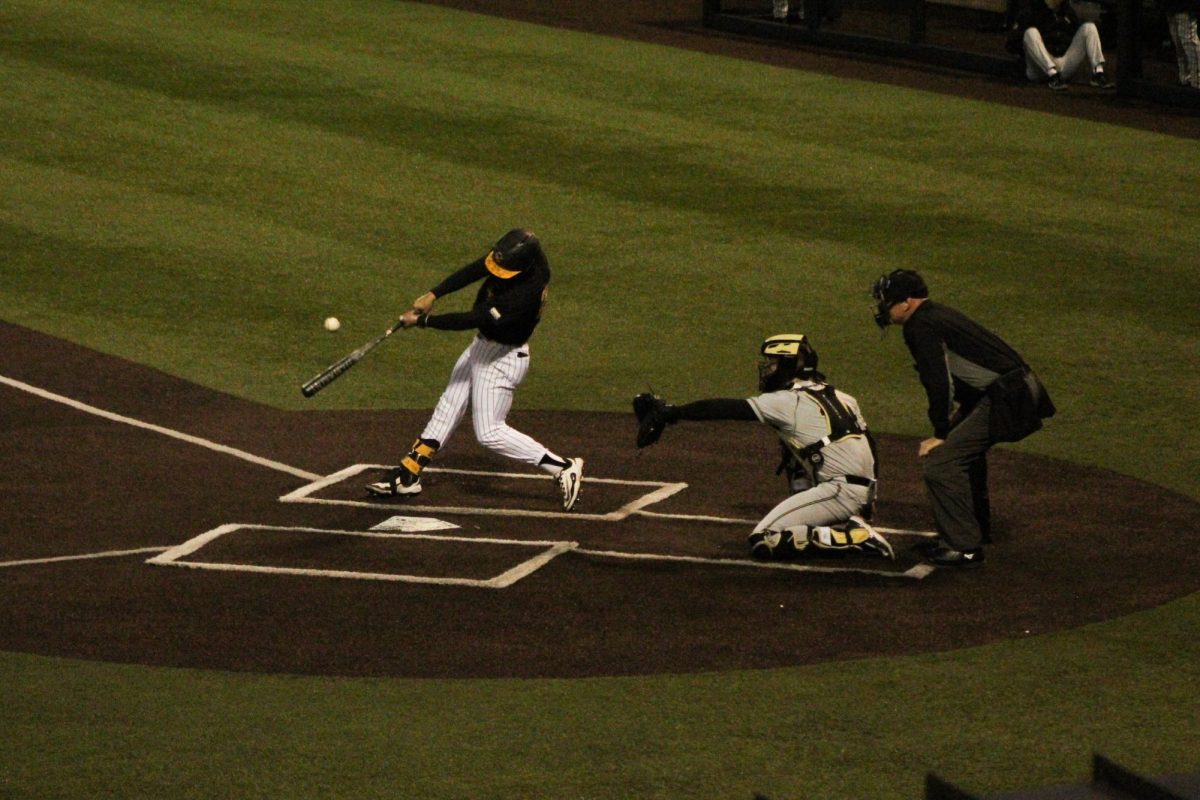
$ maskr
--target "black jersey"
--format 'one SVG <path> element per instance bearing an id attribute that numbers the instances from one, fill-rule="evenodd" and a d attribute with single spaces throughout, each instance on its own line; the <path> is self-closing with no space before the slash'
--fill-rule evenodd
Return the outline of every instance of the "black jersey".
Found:
<path id="1" fill-rule="evenodd" d="M 528 341 L 540 320 L 542 307 L 546 298 L 550 272 L 547 260 L 542 256 L 512 278 L 498 278 L 487 270 L 484 256 L 470 263 L 449 276 L 430 291 L 439 298 L 483 279 L 471 310 L 428 316 L 424 323 L 427 327 L 445 330 L 460 330 L 477 329 L 486 338 L 500 343 L 519 346 Z"/>
<path id="2" fill-rule="evenodd" d="M 966 409 L 974 406 L 985 394 L 998 377 L 1027 366 L 1021 356 L 999 337 L 957 310 L 930 300 L 924 300 L 903 325 L 903 334 L 928 398 L 928 415 L 933 427 L 935 437 L 944 439 L 949 432 L 952 403 L 956 401 Z"/>

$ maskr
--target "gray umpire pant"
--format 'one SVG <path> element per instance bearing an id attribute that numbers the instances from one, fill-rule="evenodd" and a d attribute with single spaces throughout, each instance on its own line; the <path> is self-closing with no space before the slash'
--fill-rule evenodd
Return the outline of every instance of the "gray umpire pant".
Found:
<path id="1" fill-rule="evenodd" d="M 990 521 L 979 517 L 987 514 L 986 477 L 986 453 L 995 443 L 990 434 L 991 398 L 984 397 L 948 434 L 944 442 L 925 457 L 923 475 L 938 532 L 947 545 L 959 551 L 978 549 L 984 541 L 985 526 L 990 526 Z"/>

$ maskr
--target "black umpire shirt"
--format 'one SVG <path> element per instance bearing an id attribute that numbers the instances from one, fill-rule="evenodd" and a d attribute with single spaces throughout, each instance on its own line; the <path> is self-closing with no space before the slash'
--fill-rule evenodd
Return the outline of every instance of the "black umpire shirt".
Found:
<path id="1" fill-rule="evenodd" d="M 444 330 L 458 330 L 477 329 L 486 338 L 500 343 L 518 346 L 527 342 L 540 320 L 541 311 L 550 277 L 549 265 L 544 256 L 537 259 L 514 277 L 505 279 L 494 276 L 487 269 L 484 256 L 470 263 L 449 276 L 430 291 L 438 298 L 485 278 L 478 291 L 472 309 L 466 312 L 455 312 L 426 317 L 425 327 Z"/>
<path id="2" fill-rule="evenodd" d="M 945 439 L 949 431 L 952 405 L 956 400 L 966 413 L 985 395 L 988 387 L 1000 376 L 1026 366 L 1021 356 L 999 337 L 957 310 L 930 300 L 924 300 L 903 325 L 904 340 L 915 361 L 915 366 L 928 398 L 928 414 L 936 438 Z"/>

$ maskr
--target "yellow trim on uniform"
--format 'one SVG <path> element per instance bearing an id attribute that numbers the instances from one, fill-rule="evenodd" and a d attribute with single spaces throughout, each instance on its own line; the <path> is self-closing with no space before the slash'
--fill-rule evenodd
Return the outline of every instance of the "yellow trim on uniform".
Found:
<path id="1" fill-rule="evenodd" d="M 431 458 L 436 454 L 437 450 L 422 442 L 417 444 L 414 448 L 415 453 L 419 456 L 423 456 L 427 458 Z"/>
<path id="2" fill-rule="evenodd" d="M 502 279 L 509 279 L 519 274 L 519 271 L 509 270 L 500 266 L 494 259 L 495 250 L 489 252 L 485 260 L 485 264 L 488 271 L 493 275 Z"/>
<path id="3" fill-rule="evenodd" d="M 832 433 L 832 422 L 824 406 L 814 397 L 801 389 L 796 389 L 793 387 L 797 395 L 797 404 L 800 397 L 808 400 L 816 406 L 820 416 L 825 423 L 826 431 L 826 437 Z"/>

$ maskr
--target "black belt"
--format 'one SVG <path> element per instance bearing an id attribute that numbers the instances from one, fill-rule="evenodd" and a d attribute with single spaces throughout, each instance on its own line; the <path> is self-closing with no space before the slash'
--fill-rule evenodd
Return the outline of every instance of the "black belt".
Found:
<path id="1" fill-rule="evenodd" d="M 876 481 L 865 477 L 854 475 L 847 475 L 842 476 L 845 482 L 852 484 L 866 487 L 870 487 L 876 483 Z"/>

